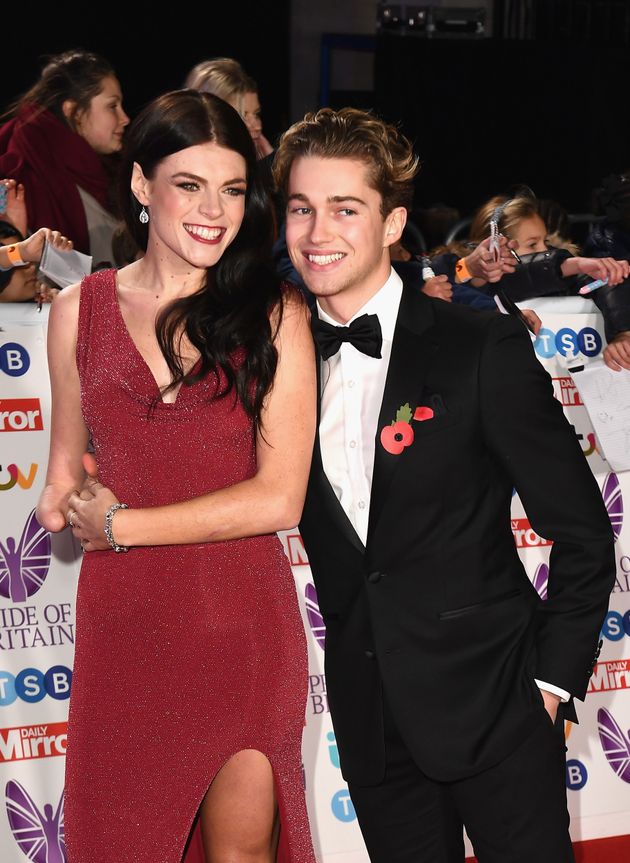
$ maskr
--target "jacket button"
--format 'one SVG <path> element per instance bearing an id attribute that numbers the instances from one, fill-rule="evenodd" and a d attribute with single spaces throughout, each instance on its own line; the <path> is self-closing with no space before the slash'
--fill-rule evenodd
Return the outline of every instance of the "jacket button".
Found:
<path id="1" fill-rule="evenodd" d="M 365 655 L 367 659 L 371 660 L 375 659 L 375 655 L 374 651 L 370 650 L 365 650 Z"/>
<path id="2" fill-rule="evenodd" d="M 374 571 L 369 573 L 367 577 L 367 582 L 374 584 L 380 581 L 384 574 L 378 571 Z"/>

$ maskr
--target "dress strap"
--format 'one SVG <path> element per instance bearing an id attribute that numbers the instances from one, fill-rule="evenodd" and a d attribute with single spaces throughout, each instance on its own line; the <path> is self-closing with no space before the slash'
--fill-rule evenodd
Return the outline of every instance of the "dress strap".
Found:
<path id="1" fill-rule="evenodd" d="M 113 269 L 99 271 L 85 277 L 81 283 L 78 324 L 76 359 L 79 372 L 84 372 L 88 361 L 88 351 L 93 351 L 99 344 L 104 345 L 114 340 L 114 323 L 117 319 L 115 305 L 117 301 L 117 271 Z"/>

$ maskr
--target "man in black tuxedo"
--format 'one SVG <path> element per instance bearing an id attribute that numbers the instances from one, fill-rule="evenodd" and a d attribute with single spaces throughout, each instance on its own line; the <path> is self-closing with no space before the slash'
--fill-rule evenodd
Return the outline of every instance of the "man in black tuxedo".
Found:
<path id="1" fill-rule="evenodd" d="M 564 779 L 563 716 L 571 715 L 571 699 L 585 696 L 615 570 L 612 533 L 599 490 L 520 321 L 490 312 L 475 312 L 422 295 L 390 270 L 389 248 L 402 234 L 417 164 L 408 142 L 393 129 L 361 111 L 324 109 L 290 128 L 280 143 L 273 172 L 287 199 L 287 243 L 293 264 L 318 301 L 313 331 L 319 348 L 320 394 L 319 427 L 301 528 L 327 629 L 326 667 L 329 702 L 343 769 L 371 859 L 377 863 L 438 863 L 464 860 L 461 824 L 465 823 L 480 863 L 561 863 L 572 860 Z M 519 560 L 511 532 L 509 504 L 516 487 L 535 531 L 552 541 L 547 601 L 540 601 Z"/>

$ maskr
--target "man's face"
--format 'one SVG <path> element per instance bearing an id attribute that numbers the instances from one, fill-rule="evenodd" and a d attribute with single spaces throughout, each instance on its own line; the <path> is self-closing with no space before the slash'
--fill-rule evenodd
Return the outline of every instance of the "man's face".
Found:
<path id="1" fill-rule="evenodd" d="M 293 264 L 309 289 L 319 298 L 323 308 L 327 311 L 342 304 L 349 317 L 383 286 L 390 273 L 389 246 L 400 238 L 406 217 L 405 208 L 397 208 L 384 218 L 381 212 L 381 195 L 368 184 L 366 165 L 361 161 L 348 158 L 325 158 L 314 156 L 301 156 L 293 162 L 289 176 L 286 233 L 287 246 Z"/>

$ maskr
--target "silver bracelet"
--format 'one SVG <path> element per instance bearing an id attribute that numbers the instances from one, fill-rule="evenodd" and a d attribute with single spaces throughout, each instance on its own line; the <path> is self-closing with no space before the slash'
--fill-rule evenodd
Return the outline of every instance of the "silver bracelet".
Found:
<path id="1" fill-rule="evenodd" d="M 129 551 L 129 547 L 120 545 L 117 544 L 114 538 L 112 528 L 112 522 L 114 514 L 121 509 L 129 509 L 128 505 L 123 503 L 116 503 L 109 507 L 105 515 L 104 533 L 111 548 L 117 553 Z"/>

